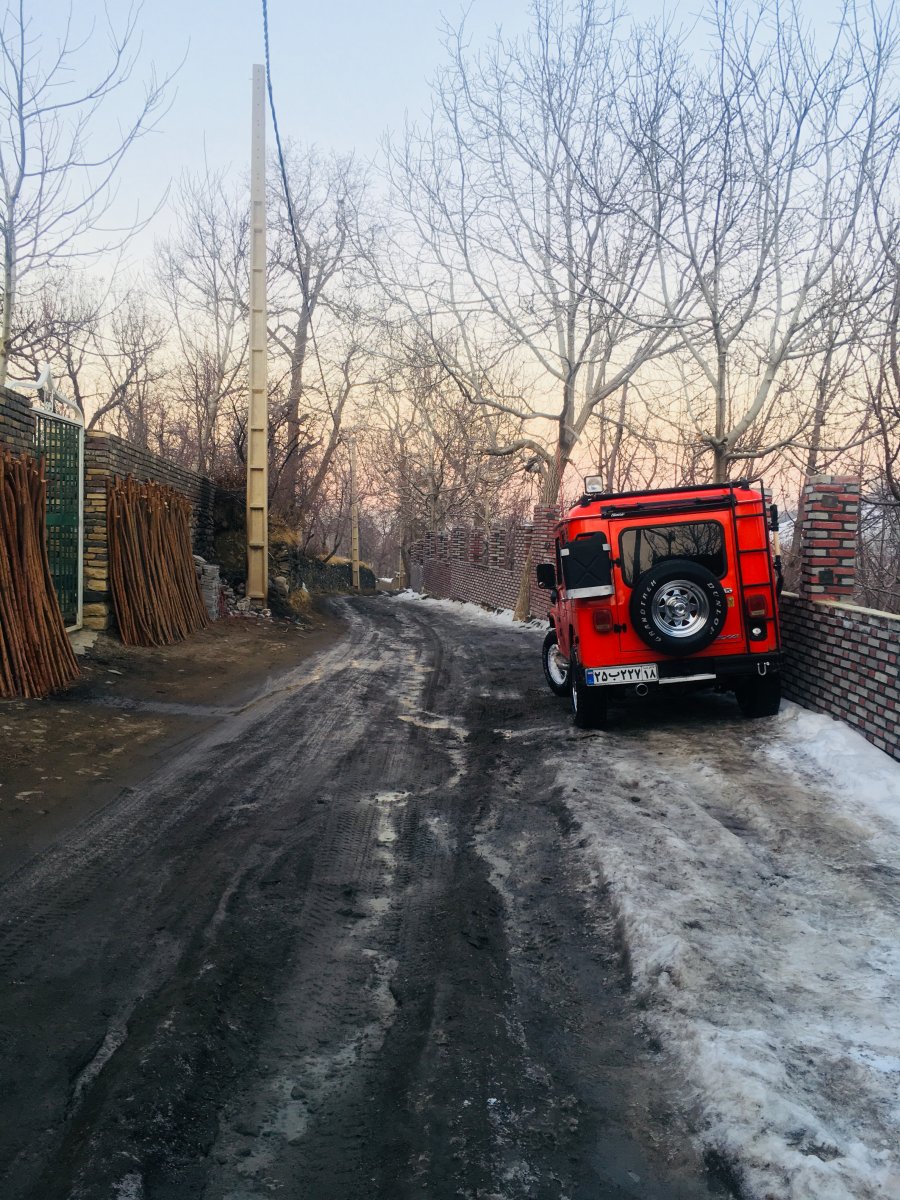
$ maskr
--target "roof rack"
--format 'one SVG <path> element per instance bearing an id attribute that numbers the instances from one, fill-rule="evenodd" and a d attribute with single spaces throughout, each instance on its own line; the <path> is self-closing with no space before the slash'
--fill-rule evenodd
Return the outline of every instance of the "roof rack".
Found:
<path id="1" fill-rule="evenodd" d="M 750 481 L 743 479 L 736 479 L 720 483 L 684 485 L 653 489 L 646 489 L 628 492 L 584 493 L 578 503 L 581 507 L 600 501 L 615 501 L 626 499 L 696 492 L 731 491 L 739 487 L 747 487 Z"/>

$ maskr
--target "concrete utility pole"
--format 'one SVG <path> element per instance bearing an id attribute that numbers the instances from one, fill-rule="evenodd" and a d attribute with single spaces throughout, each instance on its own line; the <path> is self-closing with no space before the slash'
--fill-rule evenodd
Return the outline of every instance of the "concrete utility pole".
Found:
<path id="1" fill-rule="evenodd" d="M 247 596 L 253 601 L 265 605 L 268 592 L 268 450 L 266 267 L 265 161 L 265 74 L 263 65 L 253 65 L 252 91 L 251 186 L 249 402 L 247 432 Z"/>
<path id="2" fill-rule="evenodd" d="M 350 485 L 351 517 L 351 543 L 352 585 L 356 592 L 360 590 L 359 526 L 357 447 L 355 432 L 350 435 Z"/>

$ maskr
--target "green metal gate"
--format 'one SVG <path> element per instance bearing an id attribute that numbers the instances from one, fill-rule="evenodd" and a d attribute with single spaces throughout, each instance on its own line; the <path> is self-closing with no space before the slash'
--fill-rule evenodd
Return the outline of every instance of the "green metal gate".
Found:
<path id="1" fill-rule="evenodd" d="M 81 625 L 82 596 L 83 518 L 83 479 L 84 429 L 78 422 L 35 407 L 35 449 L 38 457 L 44 457 L 47 482 L 47 539 L 50 568 L 67 629 Z"/>

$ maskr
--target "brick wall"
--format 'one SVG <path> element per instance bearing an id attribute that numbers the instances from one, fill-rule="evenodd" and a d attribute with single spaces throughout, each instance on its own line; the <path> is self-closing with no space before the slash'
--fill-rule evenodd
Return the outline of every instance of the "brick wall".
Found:
<path id="1" fill-rule="evenodd" d="M 106 487 L 108 478 L 131 476 L 140 481 L 153 481 L 173 488 L 189 498 L 192 505 L 192 529 L 195 554 L 211 557 L 214 526 L 213 511 L 215 486 L 205 477 L 175 465 L 114 435 L 99 431 L 91 431 L 85 438 L 85 538 L 84 623 L 87 628 L 107 629 L 112 622 L 112 606 L 109 588 L 106 521 Z"/>
<path id="2" fill-rule="evenodd" d="M 784 682 L 786 696 L 812 710 L 836 716 L 861 732 L 871 743 L 900 761 L 900 616 L 868 610 L 840 600 L 815 599 L 787 593 L 782 596 L 781 611 L 785 659 Z"/>
<path id="3" fill-rule="evenodd" d="M 853 605 L 860 488 L 859 479 L 851 476 L 816 476 L 805 481 L 798 519 L 800 578 L 798 594 L 784 593 L 781 603 L 785 695 L 810 709 L 838 717 L 894 758 L 900 759 L 900 616 Z"/>
<path id="4" fill-rule="evenodd" d="M 24 451 L 33 453 L 35 421 L 29 401 L 16 393 L 4 388 L 0 388 L 0 443 L 17 453 Z"/>
<path id="5" fill-rule="evenodd" d="M 860 482 L 858 477 L 818 475 L 807 479 L 802 490 L 797 523 L 799 537 L 800 575 L 799 593 L 811 599 L 820 597 L 852 599 L 855 585 L 857 539 L 859 519 Z"/>
<path id="6" fill-rule="evenodd" d="M 536 507 L 533 522 L 509 528 L 493 528 L 488 530 L 454 529 L 448 534 L 428 533 L 412 550 L 413 575 L 412 585 L 434 596 L 479 604 L 490 608 L 515 610 L 517 604 L 523 570 L 529 565 L 529 608 L 533 616 L 546 616 L 549 608 L 549 595 L 534 584 L 534 565 L 552 559 L 552 528 L 560 516 L 557 508 Z"/>

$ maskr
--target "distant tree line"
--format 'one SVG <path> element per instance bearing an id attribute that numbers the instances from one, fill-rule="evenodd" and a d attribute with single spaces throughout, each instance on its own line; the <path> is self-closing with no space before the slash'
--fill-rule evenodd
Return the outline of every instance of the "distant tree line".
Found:
<path id="1" fill-rule="evenodd" d="M 274 163 L 269 188 L 270 480 L 277 516 L 311 552 L 337 553 L 347 538 L 348 434 L 354 432 L 363 462 L 364 544 L 379 574 L 393 574 L 424 529 L 517 520 L 537 501 L 553 504 L 576 492 L 582 472 L 600 473 L 609 489 L 763 475 L 791 509 L 803 475 L 834 469 L 862 472 L 866 499 L 861 548 L 863 598 L 877 606 L 900 608 L 900 241 L 898 25 L 893 9 L 844 4 L 827 25 L 812 25 L 797 4 L 708 2 L 688 29 L 664 19 L 640 23 L 595 0 L 535 0 L 528 34 L 471 48 L 465 26 L 444 29 L 445 56 L 426 116 L 387 138 L 376 165 L 289 142 L 286 165 L 298 235 L 295 243 Z M 134 20 L 114 35 L 108 75 L 73 92 L 71 109 L 54 108 L 54 70 L 71 82 L 77 50 L 48 51 L 19 3 L 2 19 L 2 91 L 11 116 L 2 131 L 0 375 L 33 375 L 39 362 L 50 361 L 90 420 L 240 488 L 245 446 L 248 221 L 245 181 L 207 166 L 174 185 L 171 228 L 137 278 L 109 274 L 111 239 L 98 236 L 112 178 L 134 143 L 164 112 L 168 82 L 154 79 L 117 141 L 89 156 L 85 151 L 92 118 L 134 70 Z"/>

